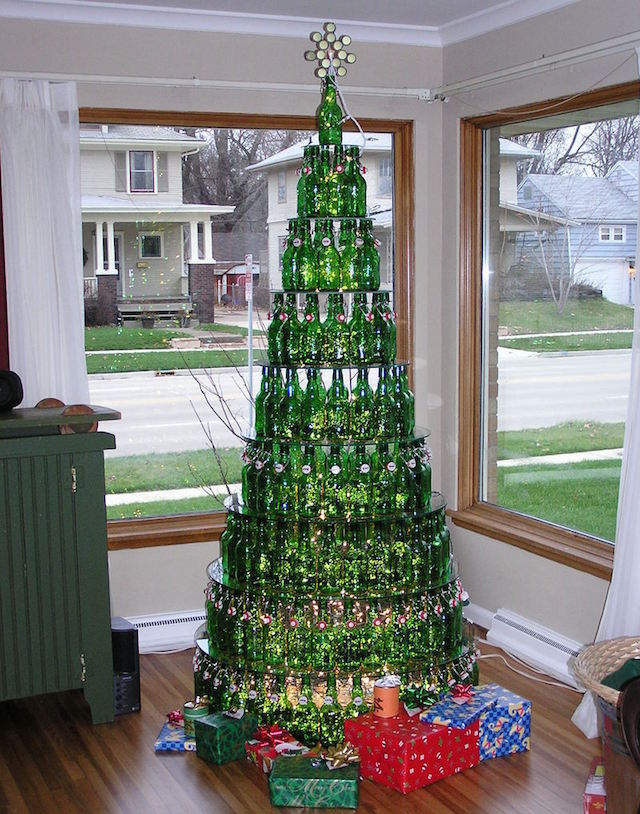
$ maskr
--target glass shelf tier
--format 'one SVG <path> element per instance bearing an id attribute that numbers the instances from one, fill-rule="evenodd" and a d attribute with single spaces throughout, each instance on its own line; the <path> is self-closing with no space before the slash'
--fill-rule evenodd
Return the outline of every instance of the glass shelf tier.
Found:
<path id="1" fill-rule="evenodd" d="M 383 368 L 389 369 L 398 366 L 410 367 L 412 363 L 410 360 L 399 359 L 392 362 L 369 362 L 363 363 L 358 361 L 322 362 L 306 363 L 308 362 L 272 363 L 268 361 L 254 361 L 254 367 L 284 370 L 290 368 L 303 371 L 311 369 L 320 370 L 332 370 L 337 369 L 345 371 L 347 370 L 358 371 L 359 369 L 376 370 Z"/>
<path id="2" fill-rule="evenodd" d="M 259 585 L 254 582 L 244 585 L 231 585 L 224 582 L 225 577 L 222 556 L 209 564 L 207 571 L 209 582 L 208 588 L 222 591 L 226 595 L 228 603 L 242 604 L 249 596 L 254 600 L 274 600 L 284 605 L 297 603 L 323 605 L 346 602 L 350 605 L 371 603 L 382 604 L 400 601 L 432 601 L 444 592 L 450 591 L 459 586 L 457 564 L 450 555 L 442 580 L 427 584 L 376 589 L 371 587 L 357 591 L 343 589 L 327 593 L 317 590 L 306 592 L 297 587 L 287 590 L 279 583 L 272 585 Z"/>
<path id="3" fill-rule="evenodd" d="M 349 438 L 335 439 L 331 438 L 313 439 L 306 437 L 287 438 L 282 436 L 257 436 L 254 430 L 245 428 L 240 434 L 241 439 L 246 443 L 273 444 L 298 444 L 302 446 L 309 446 L 325 448 L 338 445 L 348 452 L 357 446 L 362 445 L 366 447 L 374 448 L 380 443 L 386 443 L 390 445 L 407 444 L 422 444 L 431 434 L 430 428 L 416 427 L 410 435 L 402 436 L 367 438 Z"/>
<path id="4" fill-rule="evenodd" d="M 329 288 L 293 289 L 275 288 L 269 290 L 271 295 L 278 294 L 307 294 L 311 293 L 318 294 L 340 294 L 344 295 L 363 294 L 367 295 L 377 293 L 382 293 L 392 295 L 394 291 L 392 287 L 387 288 L 382 286 L 375 289 L 369 288 L 346 289 L 342 288 Z"/>
<path id="5" fill-rule="evenodd" d="M 337 523 L 353 525 L 361 523 L 410 521 L 428 518 L 444 511 L 446 507 L 446 501 L 442 494 L 432 491 L 428 507 L 412 512 L 400 511 L 396 509 L 386 514 L 366 514 L 350 513 L 342 515 L 329 515 L 323 512 L 312 516 L 303 516 L 298 513 L 290 515 L 253 511 L 243 504 L 240 493 L 229 494 L 224 500 L 224 505 L 227 511 L 245 517 L 266 520 L 284 520 L 289 519 L 298 522 L 314 522 Z"/>

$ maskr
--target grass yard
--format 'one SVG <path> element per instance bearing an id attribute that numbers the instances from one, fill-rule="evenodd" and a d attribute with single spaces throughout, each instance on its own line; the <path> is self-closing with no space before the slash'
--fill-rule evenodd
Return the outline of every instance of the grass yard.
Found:
<path id="1" fill-rule="evenodd" d="M 178 453 L 161 453 L 142 455 L 105 457 L 105 477 L 107 494 L 114 494 L 197 487 L 203 485 L 216 485 L 224 482 L 220 468 L 212 450 L 205 449 Z M 241 457 L 242 449 L 230 447 L 218 450 L 227 482 L 236 483 L 241 480 L 242 462 Z"/>
<path id="2" fill-rule="evenodd" d="M 203 495 L 202 497 L 179 500 L 171 500 L 134 504 L 129 504 L 107 507 L 107 519 L 112 520 L 144 517 L 161 516 L 199 512 L 224 511 L 223 496 L 211 496 Z"/>
<path id="3" fill-rule="evenodd" d="M 214 323 L 203 323 L 199 325 L 198 330 L 207 332 L 219 332 L 229 334 L 239 335 L 245 337 L 248 335 L 248 328 L 240 326 Z M 265 331 L 254 328 L 253 332 L 254 336 L 260 336 L 265 335 Z"/>
<path id="4" fill-rule="evenodd" d="M 499 345 L 506 348 L 524 350 L 534 352 L 564 352 L 629 349 L 632 347 L 632 332 L 607 334 L 603 333 L 590 335 L 586 334 L 575 334 L 571 336 L 547 336 L 527 338 L 518 338 L 500 337 Z"/>
<path id="5" fill-rule="evenodd" d="M 248 354 L 246 350 L 232 350 L 228 351 L 216 350 L 211 351 L 207 350 L 186 350 L 181 352 L 172 351 L 153 353 L 146 353 L 124 352 L 120 354 L 91 355 L 86 357 L 87 369 L 88 374 L 101 374 L 131 372 L 175 370 L 229 367 L 246 367 Z M 259 362 L 266 358 L 266 354 L 261 351 L 254 351 L 254 361 Z"/>
<path id="6" fill-rule="evenodd" d="M 613 542 L 615 537 L 617 507 L 621 462 L 612 460 L 559 465 L 534 465 L 498 469 L 497 503 L 503 507 Z"/>
<path id="7" fill-rule="evenodd" d="M 625 422 L 610 423 L 588 422 L 567 422 L 550 427 L 519 431 L 498 431 L 498 460 L 522 458 L 536 456 L 621 448 L 623 445 Z"/>
<path id="8" fill-rule="evenodd" d="M 552 301 L 509 301 L 500 303 L 499 318 L 499 326 L 507 328 L 509 335 L 574 331 L 593 331 L 609 329 L 633 329 L 633 308 L 616 304 L 603 299 L 568 300 L 562 315 L 558 314 Z"/>
<path id="9" fill-rule="evenodd" d="M 85 350 L 90 351 L 113 350 L 160 349 L 169 347 L 171 338 L 188 337 L 187 333 L 177 330 L 152 329 L 110 326 L 85 327 Z"/>

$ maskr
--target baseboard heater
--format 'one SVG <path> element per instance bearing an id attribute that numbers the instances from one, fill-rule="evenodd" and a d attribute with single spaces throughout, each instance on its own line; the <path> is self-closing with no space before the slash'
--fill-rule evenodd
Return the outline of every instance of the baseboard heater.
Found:
<path id="1" fill-rule="evenodd" d="M 570 663 L 578 654 L 584 645 L 507 609 L 500 608 L 491 618 L 486 638 L 492 644 L 517 657 L 528 664 L 565 684 L 574 688 L 579 688 L 570 669 Z M 488 612 L 481 609 L 474 616 L 472 608 L 467 618 L 482 625 L 481 618 L 487 619 Z"/>
<path id="2" fill-rule="evenodd" d="M 203 609 L 166 614 L 151 615 L 136 617 L 126 617 L 138 629 L 139 653 L 169 652 L 193 647 L 197 630 L 206 620 L 206 615 Z"/>

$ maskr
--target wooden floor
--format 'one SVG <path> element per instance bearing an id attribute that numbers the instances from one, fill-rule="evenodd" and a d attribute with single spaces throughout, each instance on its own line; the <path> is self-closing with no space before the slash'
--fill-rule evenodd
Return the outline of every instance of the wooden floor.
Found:
<path id="1" fill-rule="evenodd" d="M 115 813 L 148 814 L 215 814 L 278 811 L 270 807 L 266 778 L 245 760 L 214 768 L 191 753 L 154 754 L 153 743 L 167 713 L 192 695 L 191 654 L 141 656 L 142 684 L 142 712 L 119 717 L 114 723 L 93 727 L 80 691 L 0 703 L 0 811 L 36 814 L 76 812 L 83 814 Z M 532 752 L 484 762 L 472 769 L 405 796 L 366 780 L 361 783 L 359 811 L 401 814 L 579 814 L 582 810 L 582 793 L 592 756 L 599 752 L 599 740 L 588 741 L 569 721 L 580 696 L 572 691 L 529 681 L 506 668 L 497 658 L 481 661 L 481 679 L 496 682 L 532 700 Z"/>

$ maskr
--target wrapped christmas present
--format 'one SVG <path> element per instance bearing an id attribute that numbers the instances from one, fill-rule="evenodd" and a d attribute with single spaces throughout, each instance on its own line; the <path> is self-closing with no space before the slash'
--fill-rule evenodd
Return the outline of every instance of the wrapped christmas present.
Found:
<path id="1" fill-rule="evenodd" d="M 344 745 L 332 748 L 324 755 L 281 756 L 276 759 L 269 777 L 269 790 L 271 802 L 273 806 L 332 808 L 357 808 L 359 796 L 359 768 L 357 752 L 352 747 Z"/>
<path id="2" fill-rule="evenodd" d="M 237 712 L 220 712 L 211 714 L 194 722 L 195 730 L 196 752 L 199 757 L 211 763 L 220 764 L 244 758 L 245 754 L 245 742 L 250 739 L 257 726 L 257 716 L 253 713 L 245 712 L 241 709 Z"/>
<path id="3" fill-rule="evenodd" d="M 259 766 L 265 773 L 269 773 L 276 758 L 280 756 L 287 756 L 306 753 L 310 750 L 294 738 L 290 733 L 276 725 L 259 727 L 250 740 L 245 743 L 245 749 L 247 757 Z"/>
<path id="4" fill-rule="evenodd" d="M 362 776 L 395 789 L 405 794 L 443 778 L 475 766 L 479 761 L 479 733 L 477 720 L 464 730 L 441 725 L 421 723 L 417 717 L 411 717 L 401 710 L 394 718 L 380 718 L 371 713 L 358 718 L 345 721 L 345 740 L 358 748 L 360 756 L 360 771 Z"/>

